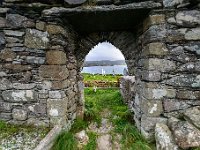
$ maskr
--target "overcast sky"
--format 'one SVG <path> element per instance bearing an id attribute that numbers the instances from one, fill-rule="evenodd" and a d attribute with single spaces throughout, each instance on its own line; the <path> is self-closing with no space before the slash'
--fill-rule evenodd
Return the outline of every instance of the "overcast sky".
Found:
<path id="1" fill-rule="evenodd" d="M 124 60 L 124 57 L 120 50 L 118 49 L 110 43 L 106 42 L 102 42 L 104 43 L 100 43 L 93 48 L 86 57 L 86 61 L 91 61 L 108 60 Z"/>

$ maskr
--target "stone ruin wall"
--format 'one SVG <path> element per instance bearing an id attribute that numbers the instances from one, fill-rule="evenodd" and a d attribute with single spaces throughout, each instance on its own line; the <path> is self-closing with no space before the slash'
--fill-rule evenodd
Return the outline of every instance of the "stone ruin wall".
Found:
<path id="1" fill-rule="evenodd" d="M 118 38 L 128 35 L 125 32 L 111 33 L 100 40 L 99 33 L 83 36 L 79 35 L 69 24 L 64 24 L 60 18 L 47 17 L 43 14 L 29 11 L 22 13 L 13 7 L 14 3 L 4 3 L 0 9 L 0 95 L 0 118 L 12 123 L 23 124 L 29 124 L 51 126 L 58 124 L 69 126 L 78 114 L 82 114 L 84 107 L 82 78 L 80 72 L 85 57 L 91 48 L 99 42 L 103 40 L 108 40 L 121 50 L 126 58 L 128 67 L 130 72 L 135 75 L 134 99 L 131 96 L 132 108 L 135 114 L 134 119 L 139 130 L 149 139 L 154 139 L 154 132 L 155 124 L 159 122 L 164 123 L 172 116 L 179 118 L 183 117 L 188 118 L 188 111 L 191 112 L 200 105 L 200 18 L 200 9 L 198 0 L 192 1 L 164 0 L 159 2 L 160 6 L 151 11 L 148 17 L 143 21 L 143 27 L 139 26 L 134 36 L 134 43 L 130 46 L 119 42 Z M 131 42 L 132 38 L 123 38 Z M 133 46 L 136 50 L 132 51 Z"/>

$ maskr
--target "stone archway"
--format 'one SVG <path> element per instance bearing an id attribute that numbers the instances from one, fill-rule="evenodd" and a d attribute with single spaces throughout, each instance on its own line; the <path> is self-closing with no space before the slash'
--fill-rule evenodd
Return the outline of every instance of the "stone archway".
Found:
<path id="1" fill-rule="evenodd" d="M 152 139 L 154 135 L 155 123 L 166 123 L 171 117 L 175 117 L 179 118 L 181 114 L 191 118 L 187 112 L 191 109 L 195 109 L 199 104 L 199 91 L 200 87 L 199 82 L 199 48 L 200 34 L 199 24 L 199 10 L 198 1 L 192 2 L 190 0 L 173 2 L 168 0 L 153 0 L 149 1 L 120 3 L 116 5 L 97 6 L 59 7 L 61 3 L 53 4 L 28 4 L 17 0 L 12 2 L 5 0 L 0 11 L 0 85 L 0 119 L 10 122 L 39 125 L 53 126 L 59 124 L 68 128 L 72 124 L 78 113 L 82 111 L 82 96 L 81 92 L 82 88 L 80 70 L 85 56 L 91 48 L 99 42 L 107 40 L 120 49 L 126 58 L 128 67 L 130 72 L 136 75 L 135 91 L 136 95 L 133 101 L 134 118 L 138 128 L 147 138 Z M 119 18 L 125 18 L 121 22 Z"/>

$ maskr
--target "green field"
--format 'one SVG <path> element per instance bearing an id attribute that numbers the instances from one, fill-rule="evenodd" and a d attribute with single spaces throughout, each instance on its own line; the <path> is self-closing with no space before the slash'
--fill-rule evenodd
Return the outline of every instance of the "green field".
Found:
<path id="1" fill-rule="evenodd" d="M 120 142 L 122 146 L 122 150 L 153 150 L 147 142 L 142 136 L 134 125 L 134 123 L 132 119 L 132 115 L 125 104 L 124 104 L 121 96 L 118 89 L 98 89 L 96 93 L 90 88 L 85 88 L 85 107 L 86 107 L 84 120 L 78 119 L 75 123 L 72 128 L 68 133 L 64 132 L 58 137 L 53 146 L 53 150 L 74 150 L 78 149 L 77 146 L 77 142 L 74 136 L 77 132 L 87 128 L 90 123 L 95 122 L 100 125 L 102 117 L 101 114 L 105 109 L 110 111 L 112 113 L 109 117 L 110 122 L 112 122 L 114 129 L 110 133 L 114 139 L 118 133 L 122 136 Z M 96 140 L 99 135 L 93 132 L 88 132 L 89 138 L 89 143 L 82 148 L 85 150 L 96 150 Z"/>
<path id="2" fill-rule="evenodd" d="M 84 78 L 84 81 L 103 81 L 107 82 L 110 81 L 117 82 L 118 80 L 122 75 L 107 75 L 103 76 L 99 74 L 91 75 L 93 74 L 84 73 L 82 74 Z"/>

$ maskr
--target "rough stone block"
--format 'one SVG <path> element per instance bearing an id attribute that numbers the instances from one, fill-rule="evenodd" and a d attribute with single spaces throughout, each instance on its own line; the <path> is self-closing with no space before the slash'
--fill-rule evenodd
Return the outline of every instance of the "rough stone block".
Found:
<path id="1" fill-rule="evenodd" d="M 186 75 L 182 75 L 173 77 L 171 79 L 163 81 L 163 83 L 167 84 L 168 85 L 180 87 L 184 87 L 199 88 L 200 86 L 200 75 L 197 75 L 190 74 Z"/>
<path id="2" fill-rule="evenodd" d="M 20 37 L 24 35 L 26 33 L 24 32 L 18 31 L 8 30 L 4 30 L 5 35 L 9 36 L 13 36 Z"/>
<path id="3" fill-rule="evenodd" d="M 16 73 L 17 72 L 21 72 L 30 70 L 33 68 L 29 65 L 25 65 L 17 64 L 4 64 L 3 67 L 4 68 Z"/>
<path id="4" fill-rule="evenodd" d="M 157 71 L 148 71 L 146 70 L 141 72 L 142 76 L 141 75 L 142 80 L 149 81 L 160 81 L 161 79 L 161 72 Z"/>
<path id="5" fill-rule="evenodd" d="M 13 88 L 21 90 L 25 89 L 29 90 L 27 89 L 32 89 L 37 85 L 34 83 L 26 84 L 20 83 L 13 83 Z"/>
<path id="6" fill-rule="evenodd" d="M 49 36 L 47 32 L 43 32 L 35 29 L 27 29 L 26 32 L 24 45 L 29 48 L 42 49 L 46 49 L 48 47 L 49 41 L 48 36 Z"/>
<path id="7" fill-rule="evenodd" d="M 32 90 L 6 90 L 8 91 L 3 91 L 2 94 L 2 96 L 5 101 L 12 102 L 30 102 L 37 101 L 38 97 L 38 95 L 36 91 Z"/>
<path id="8" fill-rule="evenodd" d="M 156 144 L 157 150 L 177 150 L 179 149 L 175 142 L 171 132 L 167 125 L 162 123 L 157 123 L 155 129 L 155 134 Z"/>
<path id="9" fill-rule="evenodd" d="M 24 16 L 17 14 L 7 14 L 7 15 L 6 17 L 8 26 L 10 26 L 14 28 L 29 27 L 34 27 L 35 25 L 36 24 Z"/>
<path id="10" fill-rule="evenodd" d="M 5 18 L 0 17 L 0 28 L 2 28 L 6 27 L 6 24 L 7 22 Z"/>
<path id="11" fill-rule="evenodd" d="M 155 43 L 151 43 L 146 46 L 145 47 L 143 51 L 142 55 L 150 55 L 163 56 L 167 54 L 168 54 L 168 50 L 165 45 L 164 43 L 156 42 Z"/>
<path id="12" fill-rule="evenodd" d="M 43 31 L 46 29 L 46 23 L 42 21 L 40 21 L 36 23 L 36 29 Z"/>
<path id="13" fill-rule="evenodd" d="M 177 92 L 177 98 L 183 100 L 189 100 L 189 99 L 193 100 L 198 99 L 196 100 L 200 99 L 200 91 L 194 91 L 184 90 L 180 90 L 178 91 Z"/>
<path id="14" fill-rule="evenodd" d="M 12 119 L 12 113 L 0 113 L 0 116 L 1 120 L 6 121 L 8 121 Z"/>
<path id="15" fill-rule="evenodd" d="M 7 90 L 12 88 L 12 84 L 8 79 L 4 78 L 0 78 L 0 90 Z"/>
<path id="16" fill-rule="evenodd" d="M 185 101 L 171 100 L 164 100 L 163 103 L 164 111 L 167 112 L 177 111 L 185 109 L 191 107 L 189 104 L 186 103 L 189 101 Z"/>
<path id="17" fill-rule="evenodd" d="M 188 149 L 194 147 L 199 147 L 200 145 L 200 130 L 193 126 L 193 125 L 186 121 L 181 121 L 177 119 L 173 118 L 170 118 L 168 123 L 170 128 L 171 129 L 174 136 L 174 138 L 178 146 L 182 149 Z"/>
<path id="18" fill-rule="evenodd" d="M 5 35 L 4 34 L 0 32 L 0 46 L 5 44 L 6 40 L 5 42 Z"/>
<path id="19" fill-rule="evenodd" d="M 46 58 L 47 64 L 54 65 L 63 65 L 67 63 L 66 53 L 62 51 L 56 50 L 51 50 L 46 53 Z"/>
<path id="20" fill-rule="evenodd" d="M 47 113 L 50 118 L 55 117 L 61 117 L 66 116 L 67 110 L 67 104 L 68 100 L 66 97 L 62 99 L 48 99 L 47 102 Z"/>
<path id="21" fill-rule="evenodd" d="M 187 11 L 182 11 L 177 13 L 176 17 L 176 21 L 179 26 L 190 27 L 194 27 L 199 24 L 200 24 L 200 11 L 194 10 L 191 10 Z"/>
<path id="22" fill-rule="evenodd" d="M 163 14 L 158 14 L 154 15 L 150 15 L 144 22 L 143 30 L 146 31 L 150 26 L 160 24 L 165 23 L 165 15 Z"/>
<path id="23" fill-rule="evenodd" d="M 69 74 L 69 72 L 67 68 L 65 67 L 67 66 L 51 65 L 42 65 L 39 69 L 39 73 L 40 77 L 45 78 L 43 79 L 56 80 L 63 80 L 67 79 L 67 78 Z"/>
<path id="24" fill-rule="evenodd" d="M 12 112 L 12 116 L 14 120 L 23 121 L 27 119 L 27 111 L 26 110 L 14 108 Z"/>
<path id="25" fill-rule="evenodd" d="M 66 36 L 67 34 L 66 30 L 62 27 L 58 25 L 47 25 L 46 28 L 47 32 L 51 35 L 61 34 L 62 35 Z"/>
<path id="26" fill-rule="evenodd" d="M 60 91 L 56 90 L 58 91 L 49 91 L 49 98 L 54 99 L 61 99 L 65 97 L 66 97 L 65 91 Z"/>
<path id="27" fill-rule="evenodd" d="M 176 69 L 176 65 L 174 61 L 163 59 L 154 58 L 151 58 L 147 59 L 142 59 L 139 61 L 139 65 L 142 67 L 143 67 L 147 70 L 154 70 L 162 72 L 167 72 L 172 71 Z"/>
<path id="28" fill-rule="evenodd" d="M 143 39 L 144 41 L 143 42 L 144 44 L 152 42 L 157 42 L 161 41 L 165 38 L 167 33 L 165 25 L 154 25 L 150 27 L 143 35 L 144 38 Z"/>
<path id="29" fill-rule="evenodd" d="M 143 113 L 147 116 L 152 117 L 156 117 L 160 116 L 163 112 L 163 110 L 162 101 L 158 100 L 143 100 L 142 102 L 141 109 Z"/>
<path id="30" fill-rule="evenodd" d="M 10 112 L 12 109 L 12 104 L 11 103 L 3 102 L 0 101 L 0 112 Z"/>
<path id="31" fill-rule="evenodd" d="M 194 107 L 186 109 L 183 114 L 184 114 L 185 119 L 189 121 L 190 122 L 191 122 L 198 128 L 200 128 L 200 114 L 199 116 L 200 112 L 200 106 L 196 106 L 198 107 Z"/>
<path id="32" fill-rule="evenodd" d="M 188 30 L 185 35 L 185 39 L 188 40 L 200 40 L 200 28 L 194 28 L 189 30 Z"/>

